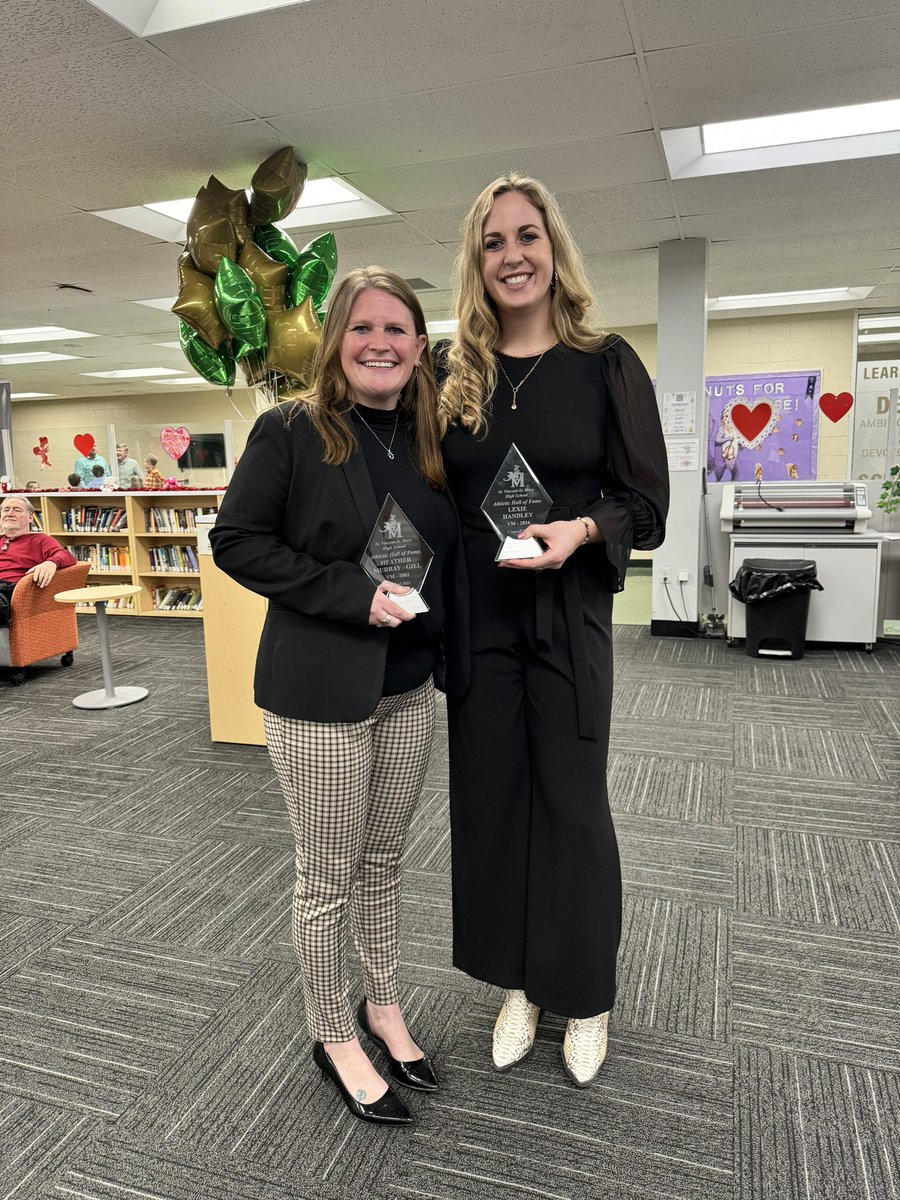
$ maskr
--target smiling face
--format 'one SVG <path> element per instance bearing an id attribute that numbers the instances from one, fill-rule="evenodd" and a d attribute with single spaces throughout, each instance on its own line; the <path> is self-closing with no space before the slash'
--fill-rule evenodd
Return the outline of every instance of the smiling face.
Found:
<path id="1" fill-rule="evenodd" d="M 545 309 L 549 319 L 551 294 L 550 287 L 553 274 L 553 248 L 541 213 L 521 192 L 509 191 L 497 197 L 484 224 L 482 236 L 482 271 L 485 289 L 495 305 L 500 319 L 507 313 L 530 313 Z"/>
<path id="2" fill-rule="evenodd" d="M 16 497 L 9 497 L 3 501 L 0 507 L 0 531 L 4 537 L 15 538 L 29 531 L 31 519 L 31 512 L 23 499 Z"/>
<path id="3" fill-rule="evenodd" d="M 362 405 L 389 411 L 395 408 L 401 392 L 419 359 L 427 340 L 424 334 L 417 334 L 412 314 L 403 302 L 389 293 L 373 288 L 367 288 L 358 295 L 352 306 L 341 343 L 340 362 L 354 401 Z"/>

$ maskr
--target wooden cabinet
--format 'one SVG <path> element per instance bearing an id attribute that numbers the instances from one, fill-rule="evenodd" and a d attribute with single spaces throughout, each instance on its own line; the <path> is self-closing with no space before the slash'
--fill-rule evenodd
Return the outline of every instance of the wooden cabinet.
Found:
<path id="1" fill-rule="evenodd" d="M 737 570 L 746 559 L 811 559 L 817 563 L 817 577 L 824 590 L 811 592 L 806 642 L 857 643 L 871 649 L 878 637 L 879 584 L 882 540 L 879 534 L 820 534 L 800 532 L 792 535 L 780 534 L 731 535 L 730 541 L 729 580 L 734 579 Z M 727 629 L 729 639 L 746 637 L 745 605 L 729 594 Z"/>

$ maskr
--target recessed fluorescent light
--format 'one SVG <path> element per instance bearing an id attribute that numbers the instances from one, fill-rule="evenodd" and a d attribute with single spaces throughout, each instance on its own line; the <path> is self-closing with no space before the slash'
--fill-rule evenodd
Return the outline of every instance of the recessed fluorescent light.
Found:
<path id="1" fill-rule="evenodd" d="M 722 296 L 709 300 L 707 308 L 712 311 L 773 307 L 806 306 L 811 304 L 853 301 L 864 299 L 872 291 L 872 287 L 846 287 L 842 288 L 820 289 L 753 294 Z"/>
<path id="2" fill-rule="evenodd" d="M 105 379 L 151 378 L 166 375 L 179 375 L 184 373 L 169 368 L 159 367 L 123 369 L 101 372 L 86 372 L 80 373 L 86 376 Z"/>
<path id="3" fill-rule="evenodd" d="M 900 100 L 877 102 L 701 125 L 705 153 L 716 153 L 790 144 L 799 142 L 820 141 L 859 135 L 882 133 L 900 130 Z"/>
<path id="4" fill-rule="evenodd" d="M 861 329 L 873 329 L 896 328 L 900 327 L 900 314 L 868 317 L 861 313 L 859 316 L 859 325 Z"/>
<path id="5" fill-rule="evenodd" d="M 662 141 L 673 179 L 896 154 L 900 148 L 900 99 L 873 103 L 776 115 L 662 131 Z"/>
<path id="6" fill-rule="evenodd" d="M 858 343 L 864 343 L 896 342 L 900 341 L 900 329 L 893 332 L 881 333 L 860 333 L 858 336 Z"/>
<path id="7" fill-rule="evenodd" d="M 426 322 L 426 328 L 428 333 L 433 335 L 450 334 L 456 332 L 458 325 L 458 320 L 435 320 Z"/>
<path id="8" fill-rule="evenodd" d="M 175 303 L 176 296 L 162 298 L 139 300 L 132 301 L 133 303 L 165 311 L 170 311 L 173 304 Z"/>
<path id="9" fill-rule="evenodd" d="M 29 353 L 17 353 L 0 355 L 0 365 L 9 365 L 47 362 L 78 358 L 79 356 L 36 351 Z"/>
<path id="10" fill-rule="evenodd" d="M 18 400 L 34 398 L 58 398 L 58 394 L 43 393 L 37 392 L 12 392 L 12 400 Z"/>
<path id="11" fill-rule="evenodd" d="M 282 221 L 275 223 L 283 229 L 344 223 L 394 215 L 391 211 L 372 200 L 362 192 L 336 177 L 307 180 L 298 206 Z M 143 205 L 126 208 L 98 211 L 92 214 L 161 239 L 173 242 L 184 242 L 186 235 L 186 223 L 195 198 L 190 198 L 161 202 L 148 202 Z"/>
<path id="12" fill-rule="evenodd" d="M 38 326 L 25 328 L 0 330 L 0 345 L 6 345 L 69 339 L 74 338 L 79 339 L 97 336 L 96 334 L 79 331 L 56 326 Z"/>
<path id="13" fill-rule="evenodd" d="M 180 350 L 182 349 L 180 341 L 168 341 L 170 342 L 157 343 L 153 343 L 154 346 L 161 348 Z"/>
<path id="14" fill-rule="evenodd" d="M 307 0 L 216 0 L 215 4 L 207 0 L 142 0 L 125 4 L 122 0 L 89 0 L 92 4 L 125 28 L 140 37 L 145 38 L 176 30 L 209 24 L 227 19 L 302 3 Z"/>

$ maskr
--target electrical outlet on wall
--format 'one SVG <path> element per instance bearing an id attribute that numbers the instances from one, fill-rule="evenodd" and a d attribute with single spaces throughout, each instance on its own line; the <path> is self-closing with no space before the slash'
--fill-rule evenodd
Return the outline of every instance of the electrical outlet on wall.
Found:
<path id="1" fill-rule="evenodd" d="M 689 582 L 690 578 L 690 572 L 686 570 L 679 570 L 677 578 L 680 583 L 684 583 Z"/>
<path id="2" fill-rule="evenodd" d="M 671 577 L 671 568 L 667 566 L 663 566 L 659 568 L 659 576 L 661 581 L 668 582 Z"/>

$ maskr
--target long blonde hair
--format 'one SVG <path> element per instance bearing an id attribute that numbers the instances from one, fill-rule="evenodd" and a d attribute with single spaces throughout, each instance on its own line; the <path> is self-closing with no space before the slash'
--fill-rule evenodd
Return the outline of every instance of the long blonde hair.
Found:
<path id="1" fill-rule="evenodd" d="M 427 334 L 424 315 L 415 293 L 405 279 L 382 267 L 373 266 L 350 271 L 338 284 L 331 295 L 320 342 L 314 356 L 311 371 L 312 383 L 285 410 L 285 420 L 289 423 L 303 411 L 323 441 L 323 462 L 336 466 L 345 463 L 357 447 L 357 440 L 348 417 L 354 405 L 352 394 L 341 364 L 341 346 L 353 305 L 360 294 L 369 288 L 386 292 L 402 302 L 412 315 L 416 335 Z M 445 479 L 436 425 L 437 393 L 430 350 L 427 340 L 418 364 L 401 394 L 398 407 L 411 418 L 414 429 L 414 462 L 420 474 L 433 488 L 443 488 Z"/>
<path id="2" fill-rule="evenodd" d="M 556 283 L 551 289 L 550 319 L 555 340 L 574 350 L 592 351 L 602 344 L 608 334 L 589 325 L 585 316 L 593 301 L 582 258 L 555 198 L 540 181 L 514 172 L 494 180 L 477 196 L 463 222 L 460 247 L 454 267 L 456 289 L 454 307 L 459 329 L 447 355 L 448 375 L 441 396 L 439 411 L 441 433 L 457 422 L 476 434 L 486 426 L 490 398 L 498 379 L 495 353 L 501 344 L 502 332 L 495 305 L 483 286 L 483 228 L 496 198 L 508 192 L 518 191 L 541 213 L 553 249 Z"/>

